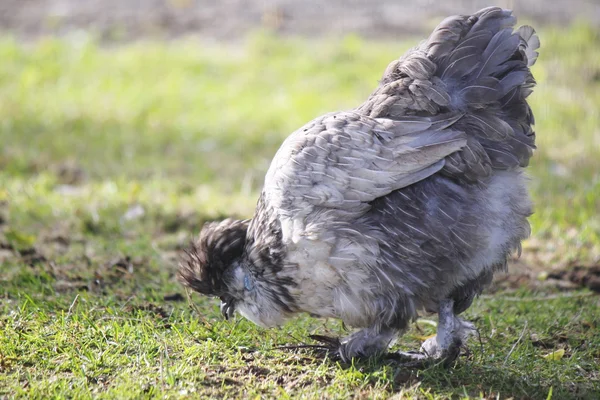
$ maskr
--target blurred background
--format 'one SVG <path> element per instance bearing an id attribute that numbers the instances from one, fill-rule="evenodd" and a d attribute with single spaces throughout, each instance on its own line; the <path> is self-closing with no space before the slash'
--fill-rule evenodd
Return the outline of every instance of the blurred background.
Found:
<path id="1" fill-rule="evenodd" d="M 476 0 L 453 0 L 442 2 L 430 0 L 399 1 L 389 0 L 374 1 L 366 0 L 225 0 L 221 1 L 197 0 L 3 0 L 0 5 L 2 28 L 24 37 L 38 37 L 45 34 L 58 35 L 70 34 L 76 31 L 92 32 L 104 39 L 117 40 L 130 40 L 134 38 L 172 38 L 190 34 L 218 40 L 238 40 L 256 29 L 265 28 L 274 30 L 278 33 L 315 37 L 326 35 L 341 36 L 352 33 L 371 38 L 397 38 L 400 34 L 427 33 L 430 25 L 451 14 L 467 14 L 491 5 L 512 9 L 521 18 L 526 18 L 539 24 L 569 25 L 575 20 L 583 20 L 595 26 L 600 23 L 600 11 L 597 0 L 575 0 L 567 2 L 556 0 L 500 0 L 495 2 Z"/>
<path id="2" fill-rule="evenodd" d="M 344 330 L 340 322 L 295 318 L 281 329 L 262 330 L 242 318 L 224 322 L 215 300 L 193 295 L 191 303 L 175 276 L 179 253 L 206 221 L 229 216 L 251 218 L 270 161 L 283 140 L 297 128 L 323 113 L 356 107 L 370 95 L 388 64 L 423 39 L 443 18 L 459 13 L 472 13 L 493 3 L 486 1 L 378 0 L 0 0 L 0 398 L 291 398 L 457 398 L 598 399 L 600 347 L 600 215 L 600 0 L 498 0 L 494 4 L 513 9 L 521 24 L 534 24 L 541 41 L 540 57 L 532 70 L 539 84 L 529 100 L 535 114 L 538 149 L 527 172 L 535 209 L 531 238 L 524 243 L 522 255 L 465 314 L 480 330 L 481 350 L 474 339 L 468 353 L 450 371 L 437 366 L 414 374 L 401 367 L 366 363 L 346 368 L 299 351 L 278 350 L 278 345 L 303 343 L 313 333 L 339 336 Z M 398 344 L 412 351 L 435 332 L 435 316 L 414 325 Z"/>
<path id="3" fill-rule="evenodd" d="M 251 217 L 268 163 L 283 139 L 303 123 L 325 112 L 354 107 L 366 99 L 389 62 L 420 41 L 444 16 L 473 12 L 491 3 L 482 1 L 256 0 L 88 0 L 1 0 L 0 9 L 0 260 L 11 272 L 2 279 L 17 288 L 44 275 L 57 292 L 126 282 L 125 276 L 148 290 L 174 284 L 173 274 L 177 252 L 206 220 L 228 216 Z M 528 172 L 537 211 L 532 218 L 533 236 L 525 245 L 522 259 L 514 262 L 511 275 L 500 278 L 497 285 L 569 288 L 586 286 L 600 291 L 600 8 L 598 0 L 496 1 L 497 5 L 513 9 L 520 22 L 533 24 L 539 30 L 542 46 L 534 72 L 539 84 L 530 100 L 536 116 L 539 149 Z"/>

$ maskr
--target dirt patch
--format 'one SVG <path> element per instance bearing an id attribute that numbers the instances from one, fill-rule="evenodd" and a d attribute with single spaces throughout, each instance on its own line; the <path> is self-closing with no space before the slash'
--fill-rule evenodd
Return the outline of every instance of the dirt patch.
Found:
<path id="1" fill-rule="evenodd" d="M 576 286 L 576 287 L 587 288 L 597 293 L 600 293 L 600 265 L 584 266 L 577 265 L 565 270 L 554 272 L 548 275 L 548 278 L 553 279 L 570 282 Z"/>
<path id="2" fill-rule="evenodd" d="M 525 244 L 521 257 L 514 256 L 509 260 L 508 273 L 504 274 L 500 273 L 496 275 L 492 284 L 486 291 L 492 293 L 502 290 L 514 290 L 524 287 L 536 290 L 553 290 L 566 291 L 587 288 L 600 294 L 600 264 L 594 262 L 586 264 L 561 258 L 561 252 L 556 249 L 561 247 L 547 243 L 548 248 L 544 248 L 535 238 L 530 238 Z"/>
<path id="3" fill-rule="evenodd" d="M 87 174 L 84 169 L 80 165 L 72 161 L 68 161 L 54 165 L 50 168 L 56 176 L 59 183 L 72 186 L 79 185 L 87 180 Z"/>
<path id="4" fill-rule="evenodd" d="M 19 251 L 20 259 L 25 263 L 31 266 L 38 264 L 43 263 L 48 261 L 46 257 L 42 254 L 35 248 L 31 248 L 23 249 Z"/>
<path id="5" fill-rule="evenodd" d="M 14 241 L 0 241 L 0 260 L 6 261 L 13 259 L 18 259 L 22 262 L 28 265 L 33 266 L 47 261 L 47 258 L 34 247 Z"/>
<path id="6" fill-rule="evenodd" d="M 501 291 L 510 291 L 525 287 L 537 291 L 568 291 L 586 288 L 590 289 L 596 293 L 600 293 L 599 286 L 599 281 L 600 277 L 597 272 L 591 271 L 585 269 L 575 272 L 568 270 L 561 270 L 553 272 L 549 274 L 544 272 L 536 273 L 510 272 L 507 274 L 501 274 L 496 276 L 491 286 L 485 291 L 488 293 L 495 293 Z"/>

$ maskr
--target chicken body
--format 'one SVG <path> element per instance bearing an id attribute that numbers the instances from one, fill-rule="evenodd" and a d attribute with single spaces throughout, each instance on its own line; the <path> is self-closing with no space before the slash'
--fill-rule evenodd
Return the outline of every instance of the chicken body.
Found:
<path id="1" fill-rule="evenodd" d="M 205 294 L 221 296 L 226 316 L 236 310 L 260 326 L 274 327 L 298 312 L 339 319 L 360 330 L 343 340 L 338 350 L 343 359 L 383 352 L 422 310 L 439 313 L 438 335 L 424 344 L 422 355 L 452 358 L 474 327 L 458 317 L 491 280 L 495 271 L 504 270 L 508 257 L 530 233 L 527 218 L 532 211 L 522 172 L 534 150 L 533 115 L 525 100 L 534 84 L 529 68 L 537 56 L 538 39 L 528 26 L 513 32 L 515 20 L 509 11 L 489 7 L 471 16 L 453 16 L 442 22 L 425 42 L 389 65 L 378 88 L 363 105 L 352 111 L 334 113 L 315 119 L 291 135 L 279 149 L 265 178 L 265 184 L 252 221 L 226 221 L 205 227 L 189 261 L 180 270 L 184 283 Z"/>

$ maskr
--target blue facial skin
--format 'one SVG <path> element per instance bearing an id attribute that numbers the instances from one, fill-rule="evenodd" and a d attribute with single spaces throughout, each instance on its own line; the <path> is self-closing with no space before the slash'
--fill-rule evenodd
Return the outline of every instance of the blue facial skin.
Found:
<path id="1" fill-rule="evenodd" d="M 253 290 L 254 286 L 254 283 L 253 283 L 248 275 L 245 275 L 244 280 L 244 285 L 245 289 L 249 291 Z"/>

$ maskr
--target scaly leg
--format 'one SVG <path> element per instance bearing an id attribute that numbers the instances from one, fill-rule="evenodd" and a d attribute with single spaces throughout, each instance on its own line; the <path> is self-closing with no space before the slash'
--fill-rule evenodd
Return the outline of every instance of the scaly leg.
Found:
<path id="1" fill-rule="evenodd" d="M 468 337 L 476 331 L 474 325 L 457 317 L 454 313 L 454 300 L 444 300 L 439 303 L 438 318 L 438 328 L 436 336 L 428 339 L 423 343 L 419 352 L 398 352 L 390 355 L 390 358 L 396 359 L 404 364 L 418 367 L 427 365 L 429 361 L 443 361 L 447 364 L 455 360 L 459 353 L 461 347 L 466 341 Z"/>
<path id="2" fill-rule="evenodd" d="M 444 300 L 440 302 L 438 313 L 438 328 L 436 336 L 428 339 L 421 345 L 421 352 L 433 359 L 451 362 L 459 355 L 460 348 L 466 341 L 476 330 L 473 324 L 463 320 L 454 314 L 454 300 Z"/>
<path id="3" fill-rule="evenodd" d="M 422 344 L 420 352 L 396 352 L 387 356 L 391 359 L 396 359 L 404 364 L 417 367 L 424 366 L 430 361 L 442 360 L 446 363 L 450 363 L 455 360 L 459 353 L 461 347 L 476 330 L 473 324 L 463 320 L 454 314 L 454 300 L 447 299 L 440 302 L 438 312 L 438 328 L 436 336 L 428 339 Z M 356 332 L 340 341 L 339 339 L 316 335 L 310 337 L 324 344 L 323 348 L 331 355 L 341 358 L 345 362 L 349 362 L 353 357 L 367 358 L 375 355 L 384 354 L 399 334 L 399 329 L 370 327 Z"/>

